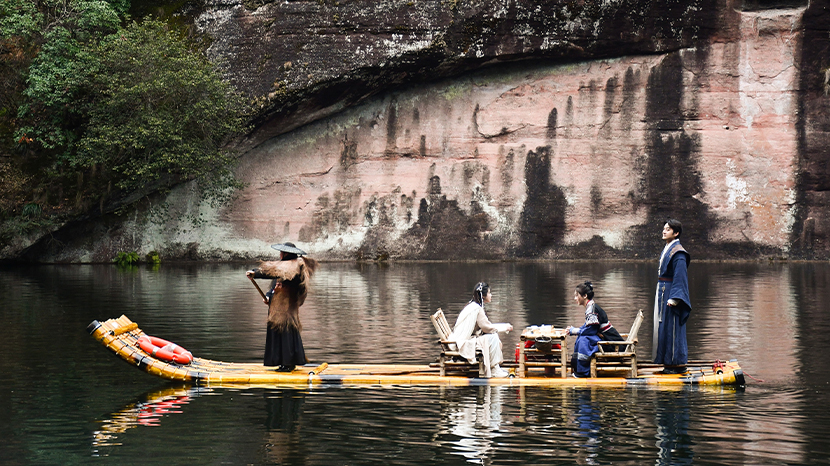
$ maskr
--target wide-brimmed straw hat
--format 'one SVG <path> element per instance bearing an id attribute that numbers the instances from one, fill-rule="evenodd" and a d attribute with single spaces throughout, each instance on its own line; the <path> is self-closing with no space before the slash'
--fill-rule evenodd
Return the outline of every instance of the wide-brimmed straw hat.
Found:
<path id="1" fill-rule="evenodd" d="M 289 242 L 284 243 L 276 244 L 271 245 L 272 248 L 279 251 L 290 253 L 298 255 L 306 255 L 307 253 L 296 247 L 293 243 Z"/>

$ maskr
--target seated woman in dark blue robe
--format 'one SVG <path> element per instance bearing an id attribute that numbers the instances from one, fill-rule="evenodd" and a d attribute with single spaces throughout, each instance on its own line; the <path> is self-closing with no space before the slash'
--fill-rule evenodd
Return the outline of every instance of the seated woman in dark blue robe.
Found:
<path id="1" fill-rule="evenodd" d="M 572 377 L 590 377 L 590 359 L 598 350 L 597 341 L 624 341 L 620 334 L 611 324 L 604 310 L 593 301 L 594 293 L 591 281 L 587 281 L 576 287 L 574 299 L 578 306 L 585 306 L 585 323 L 579 328 L 567 327 L 568 332 L 572 335 L 578 335 L 575 343 L 571 361 Z"/>

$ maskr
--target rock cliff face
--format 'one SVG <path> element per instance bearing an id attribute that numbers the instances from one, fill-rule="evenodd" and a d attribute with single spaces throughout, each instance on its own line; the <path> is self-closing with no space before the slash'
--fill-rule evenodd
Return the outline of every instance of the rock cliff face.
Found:
<path id="1" fill-rule="evenodd" d="M 542 1 L 490 0 L 471 2 L 452 0 L 369 0 L 347 1 L 318 0 L 282 1 L 256 0 L 206 0 L 206 9 L 194 20 L 199 29 L 214 39 L 209 55 L 224 65 L 235 84 L 257 98 L 262 110 L 260 123 L 250 142 L 256 144 L 395 87 L 456 76 L 461 72 L 524 60 L 576 60 L 670 51 L 695 44 L 696 40 L 711 34 L 718 24 L 717 3 L 713 0 L 681 0 Z"/>
<path id="2" fill-rule="evenodd" d="M 830 257 L 828 180 L 830 20 L 827 1 L 591 1 L 317 1 L 211 0 L 201 10 L 191 10 L 195 25 L 214 40 L 208 53 L 224 65 L 229 77 L 260 105 L 253 132 L 239 145 L 243 152 L 237 175 L 249 184 L 232 205 L 218 210 L 198 201 L 187 186 L 144 202 L 131 214 L 68 226 L 25 251 L 24 258 L 51 261 L 108 261 L 118 250 L 160 251 L 163 259 L 247 259 L 274 255 L 269 243 L 291 240 L 321 259 L 651 258 L 659 252 L 661 227 L 668 215 L 684 222 L 683 242 L 694 258 Z"/>

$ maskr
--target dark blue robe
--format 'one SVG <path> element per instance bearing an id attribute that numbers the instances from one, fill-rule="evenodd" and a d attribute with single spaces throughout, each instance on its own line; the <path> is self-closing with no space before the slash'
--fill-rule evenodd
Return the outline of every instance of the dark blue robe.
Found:
<path id="1" fill-rule="evenodd" d="M 688 359 L 688 349 L 686 337 L 686 323 L 690 315 L 691 309 L 688 286 L 687 268 L 690 261 L 690 256 L 677 241 L 669 249 L 664 252 L 661 262 L 657 287 L 654 318 L 655 333 L 653 353 L 654 362 L 668 366 L 681 366 L 686 364 Z M 672 307 L 667 305 L 668 299 L 674 299 L 677 305 Z"/>
<path id="2" fill-rule="evenodd" d="M 590 377 L 590 359 L 598 350 L 597 342 L 602 341 L 599 335 L 599 324 L 586 325 L 580 327 L 578 335 L 574 345 L 574 354 L 572 357 L 572 364 L 575 359 L 575 365 L 571 365 L 574 373 L 581 377 Z"/>
<path id="3" fill-rule="evenodd" d="M 597 341 L 623 341 L 622 337 L 610 323 L 604 310 L 592 300 L 591 300 L 586 308 L 585 316 L 587 321 L 580 328 L 577 334 L 577 338 L 574 344 L 574 351 L 571 357 L 571 366 L 572 370 L 577 376 L 584 377 L 590 377 L 590 359 L 599 349 Z M 605 329 L 603 334 L 601 329 Z"/>

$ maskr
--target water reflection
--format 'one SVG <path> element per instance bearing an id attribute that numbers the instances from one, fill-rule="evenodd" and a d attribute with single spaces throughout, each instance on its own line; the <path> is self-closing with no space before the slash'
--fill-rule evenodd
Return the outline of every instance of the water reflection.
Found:
<path id="1" fill-rule="evenodd" d="M 802 332 L 796 317 L 798 310 L 795 299 L 792 269 L 778 265 L 762 266 L 755 264 L 727 264 L 714 270 L 710 266 L 705 277 L 698 274 L 692 277 L 698 285 L 695 298 L 694 320 L 689 325 L 694 325 L 693 334 L 690 338 L 689 348 L 696 347 L 696 354 L 711 354 L 718 349 L 730 357 L 740 357 L 741 364 L 751 374 L 763 379 L 769 376 L 774 380 L 778 378 L 774 374 L 792 373 L 799 370 L 800 362 L 797 357 L 799 336 Z M 776 358 L 768 357 L 771 344 L 775 346 Z"/>
<path id="2" fill-rule="evenodd" d="M 457 398 L 449 395 L 446 389 L 442 390 L 442 401 L 444 405 L 444 411 L 442 415 L 443 423 L 449 427 L 448 433 L 458 438 L 450 442 L 453 446 L 455 453 L 467 458 L 470 463 L 491 465 L 497 438 L 501 436 L 500 430 L 502 421 L 502 395 L 510 389 L 506 387 L 480 386 L 473 394 L 467 393 L 463 398 Z"/>
<path id="3" fill-rule="evenodd" d="M 176 449 L 170 443 L 155 444 L 154 438 L 168 438 L 171 432 L 179 432 L 173 441 L 208 446 L 216 437 L 246 452 L 237 458 L 240 462 L 274 464 L 332 464 L 342 462 L 387 464 L 393 458 L 405 458 L 429 448 L 432 464 L 455 464 L 454 457 L 473 464 L 517 464 L 561 462 L 585 465 L 617 463 L 665 465 L 707 463 L 700 458 L 717 459 L 716 464 L 801 463 L 807 460 L 797 393 L 776 393 L 762 390 L 749 397 L 743 390 L 726 387 L 678 387 L 663 389 L 591 387 L 512 387 L 504 386 L 361 389 L 349 388 L 300 389 L 243 387 L 210 389 L 182 386 L 153 391 L 106 417 L 93 435 L 93 456 L 124 458 L 117 450 L 173 453 Z M 163 435 L 146 433 L 164 427 Z M 191 426 L 187 431 L 176 430 L 177 425 Z"/>
<path id="4" fill-rule="evenodd" d="M 93 456 L 107 456 L 109 447 L 123 445 L 119 439 L 128 430 L 138 427 L 160 427 L 163 418 L 175 414 L 182 414 L 184 406 L 202 394 L 210 391 L 211 389 L 186 386 L 172 387 L 151 392 L 143 396 L 141 400 L 130 404 L 101 421 L 101 428 L 93 432 Z"/>
<path id="5" fill-rule="evenodd" d="M 577 392 L 576 403 L 575 423 L 577 428 L 572 435 L 582 438 L 575 445 L 580 454 L 576 457 L 576 463 L 592 465 L 599 464 L 597 460 L 600 446 L 600 412 L 598 404 L 592 399 L 595 391 L 589 390 L 581 390 Z"/>
<path id="6" fill-rule="evenodd" d="M 654 406 L 656 429 L 656 445 L 658 449 L 657 465 L 694 464 L 694 454 L 692 447 L 694 440 L 689 433 L 690 414 L 689 409 L 689 391 L 685 389 L 675 392 L 659 392 L 653 399 Z"/>
<path id="7" fill-rule="evenodd" d="M 305 401 L 305 394 L 301 391 L 285 390 L 283 391 L 268 391 L 264 392 L 265 404 L 265 411 L 267 415 L 265 423 L 266 431 L 264 442 L 265 450 L 264 456 L 267 463 L 272 464 L 305 464 L 303 452 L 299 447 L 302 433 L 301 418 Z"/>
<path id="8" fill-rule="evenodd" d="M 804 405 L 804 394 L 789 387 L 780 387 L 760 386 L 752 395 L 747 398 L 743 414 L 746 430 L 739 434 L 743 441 L 742 454 L 749 458 L 755 458 L 757 463 L 762 459 L 769 463 L 809 464 L 807 453 L 809 449 L 802 431 L 804 427 L 801 411 L 808 408 Z M 723 400 L 727 402 L 716 406 L 712 413 L 708 416 L 707 422 L 715 422 L 722 413 L 734 412 L 735 405 L 727 400 Z M 809 430 L 826 430 L 825 423 L 817 422 Z"/>

